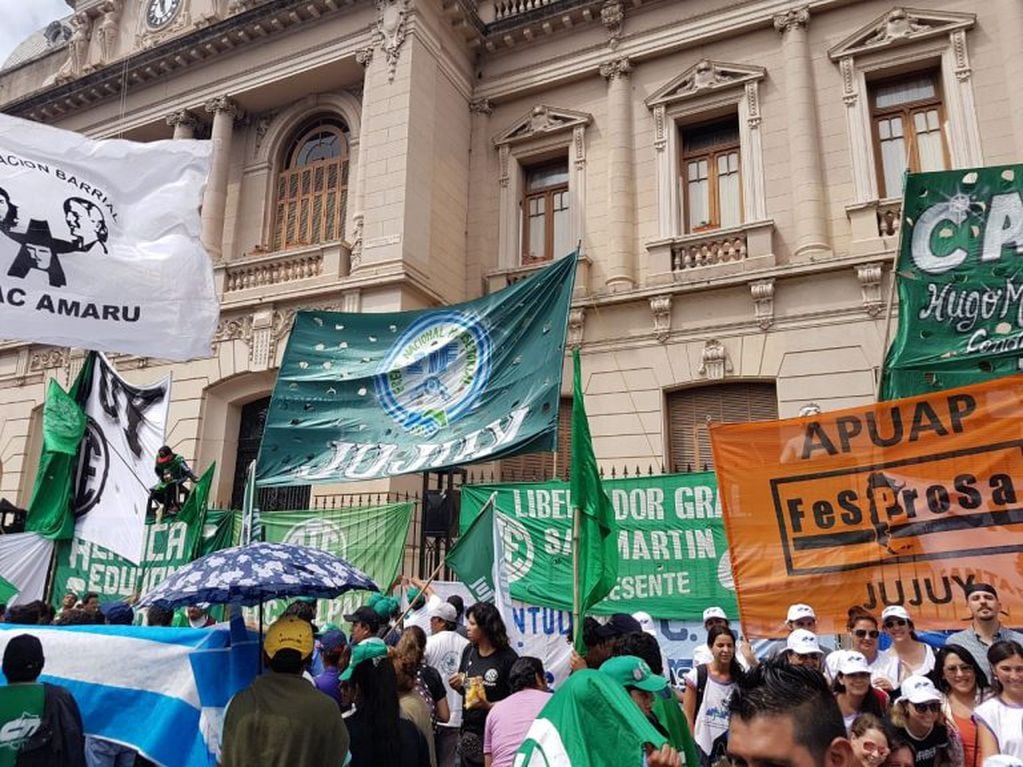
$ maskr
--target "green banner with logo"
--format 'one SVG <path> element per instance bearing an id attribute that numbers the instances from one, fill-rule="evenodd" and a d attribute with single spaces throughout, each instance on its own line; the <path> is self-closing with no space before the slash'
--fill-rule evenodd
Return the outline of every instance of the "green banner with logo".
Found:
<path id="1" fill-rule="evenodd" d="M 19 753 L 24 745 L 42 725 L 42 718 L 44 711 L 44 689 L 43 684 L 11 684 L 0 686 L 0 767 L 15 767 L 19 760 Z"/>
<path id="2" fill-rule="evenodd" d="M 617 545 L 619 558 L 617 583 L 608 596 L 588 611 L 599 614 L 644 611 L 656 618 L 702 621 L 702 610 L 711 605 L 721 606 L 729 616 L 738 614 L 715 475 L 712 471 L 603 481 L 603 486 L 612 502 L 618 527 Z M 545 482 L 464 486 L 461 490 L 460 526 L 463 533 L 494 491 L 496 511 L 506 519 L 505 545 L 511 596 L 524 602 L 572 610 L 571 497 L 568 482 Z"/>
<path id="3" fill-rule="evenodd" d="M 287 485 L 362 480 L 438 469 L 519 453 L 555 449 L 565 334 L 577 260 L 574 253 L 499 292 L 470 302 L 434 309 L 393 314 L 305 311 L 297 313 L 273 392 L 256 471 L 257 485 Z"/>
<path id="4" fill-rule="evenodd" d="M 1019 372 L 1023 367 L 1023 259 L 1023 164 L 908 175 L 902 213 L 901 246 L 898 261 L 899 325 L 883 371 L 882 398 L 891 399 L 971 384 Z"/>
<path id="5" fill-rule="evenodd" d="M 326 551 L 347 561 L 371 577 L 385 593 L 400 570 L 413 511 L 413 503 L 403 502 L 375 507 L 363 508 L 356 507 L 325 510 L 262 512 L 260 518 L 266 541 L 307 546 Z M 318 600 L 317 623 L 321 626 L 326 623 L 344 624 L 343 616 L 365 602 L 370 595 L 366 592 L 353 592 L 333 600 Z M 264 604 L 264 622 L 273 621 L 288 604 L 284 600 L 275 600 Z"/>

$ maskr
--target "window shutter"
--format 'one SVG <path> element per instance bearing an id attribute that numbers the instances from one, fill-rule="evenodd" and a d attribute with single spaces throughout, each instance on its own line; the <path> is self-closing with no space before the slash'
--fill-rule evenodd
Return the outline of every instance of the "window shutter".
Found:
<path id="1" fill-rule="evenodd" d="M 730 423 L 778 419 L 776 387 L 773 383 L 754 382 L 720 384 L 680 390 L 668 394 L 667 401 L 669 428 L 669 462 L 671 471 L 699 471 L 714 468 L 707 420 Z"/>

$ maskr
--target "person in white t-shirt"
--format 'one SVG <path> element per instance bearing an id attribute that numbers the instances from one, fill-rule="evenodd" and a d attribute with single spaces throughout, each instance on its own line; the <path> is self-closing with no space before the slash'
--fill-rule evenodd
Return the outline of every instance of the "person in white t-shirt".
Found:
<path id="1" fill-rule="evenodd" d="M 403 623 L 404 627 L 413 626 L 419 626 L 429 636 L 431 632 L 430 624 L 432 612 L 443 600 L 428 587 L 424 588 L 422 583 L 415 579 L 408 579 L 413 586 L 406 591 L 407 604 L 413 608 L 406 614 Z"/>
<path id="2" fill-rule="evenodd" d="M 457 747 L 462 719 L 462 699 L 460 694 L 450 686 L 449 677 L 458 671 L 463 652 L 469 641 L 457 633 L 457 612 L 453 605 L 438 601 L 429 614 L 429 626 L 432 633 L 428 636 L 425 654 L 425 662 L 438 671 L 444 683 L 450 714 L 448 722 L 438 722 L 435 737 L 437 767 L 454 767 Z"/>
<path id="3" fill-rule="evenodd" d="M 713 606 L 703 610 L 703 622 L 705 630 L 709 633 L 712 628 L 719 626 L 730 629 L 730 622 L 722 608 L 718 606 Z M 757 660 L 749 643 L 745 638 L 739 638 L 735 657 L 741 668 L 746 671 L 757 664 Z M 713 658 L 710 648 L 705 644 L 700 644 L 693 650 L 693 666 L 709 664 Z"/>

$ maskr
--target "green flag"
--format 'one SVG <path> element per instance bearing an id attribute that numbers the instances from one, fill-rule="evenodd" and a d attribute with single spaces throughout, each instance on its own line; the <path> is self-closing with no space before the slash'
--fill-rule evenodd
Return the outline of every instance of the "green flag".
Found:
<path id="1" fill-rule="evenodd" d="M 5 604 L 20 591 L 18 587 L 1 577 L 0 578 L 0 604 Z"/>
<path id="2" fill-rule="evenodd" d="M 38 683 L 0 685 L 0 767 L 15 767 L 19 761 L 19 753 L 28 740 L 43 724 L 44 704 L 45 694 L 43 685 Z"/>
<path id="3" fill-rule="evenodd" d="M 256 470 L 257 485 L 266 486 L 337 482 L 416 473 L 522 453 L 555 449 L 565 336 L 577 261 L 575 252 L 496 293 L 465 303 L 433 309 L 392 314 L 303 311 L 296 315 L 269 408 Z"/>
<path id="4" fill-rule="evenodd" d="M 474 520 L 445 558 L 445 562 L 466 586 L 476 601 L 493 601 L 495 593 L 495 586 L 493 577 L 494 547 L 493 527 L 494 523 L 494 503 L 488 502 Z"/>
<path id="5" fill-rule="evenodd" d="M 907 175 L 901 221 L 901 242 L 896 273 L 899 298 L 899 324 L 883 370 L 881 397 L 888 400 L 968 385 L 1016 373 L 1023 369 L 1023 263 L 1018 254 L 1023 251 L 1023 164 Z"/>
<path id="6" fill-rule="evenodd" d="M 26 520 L 26 531 L 36 532 L 47 539 L 68 540 L 73 537 L 75 521 L 71 508 L 78 448 L 86 429 L 86 419 L 83 411 L 73 396 L 90 365 L 85 365 L 73 386 L 71 394 L 65 392 L 54 379 L 50 380 L 43 412 L 43 447 Z"/>
<path id="7" fill-rule="evenodd" d="M 577 347 L 573 352 L 573 393 L 572 438 L 570 481 L 573 512 L 577 517 L 578 539 L 575 543 L 575 550 L 579 597 L 579 619 L 592 606 L 607 596 L 617 583 L 618 569 L 617 528 L 612 504 L 602 486 L 592 445 L 584 403 L 579 352 Z M 583 633 L 579 626 L 574 633 L 576 650 L 584 655 Z"/>
<path id="8" fill-rule="evenodd" d="M 200 555 L 200 551 L 203 547 L 204 531 L 208 507 L 208 499 L 209 491 L 215 471 L 216 465 L 214 461 L 206 470 L 195 484 L 177 516 L 177 520 L 186 523 L 190 529 L 189 556 L 190 561 Z"/>
<path id="9" fill-rule="evenodd" d="M 530 727 L 515 758 L 514 767 L 601 767 L 605 765 L 641 765 L 644 743 L 660 749 L 667 741 L 647 719 L 622 686 L 598 671 L 585 669 L 573 673 L 557 690 Z"/>

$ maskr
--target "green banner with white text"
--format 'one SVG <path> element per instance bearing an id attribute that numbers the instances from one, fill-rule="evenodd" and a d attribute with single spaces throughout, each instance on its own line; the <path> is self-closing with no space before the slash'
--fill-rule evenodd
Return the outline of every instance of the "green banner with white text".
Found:
<path id="1" fill-rule="evenodd" d="M 894 399 L 968 385 L 1016 373 L 1023 368 L 1023 263 L 1018 256 L 1023 250 L 1023 164 L 907 175 L 902 214 L 901 246 L 898 261 L 899 324 L 883 370 L 882 399 Z"/>
<path id="2" fill-rule="evenodd" d="M 618 579 L 609 596 L 588 611 L 597 614 L 644 611 L 653 617 L 700 621 L 705 607 L 718 604 L 729 616 L 738 614 L 716 480 L 713 471 L 607 480 L 602 483 L 613 504 L 618 528 Z M 463 533 L 495 490 L 495 508 L 507 521 L 505 542 L 511 597 L 527 603 L 572 610 L 571 499 L 568 482 L 555 481 L 540 483 L 524 483 L 462 486 L 460 526 Z"/>

